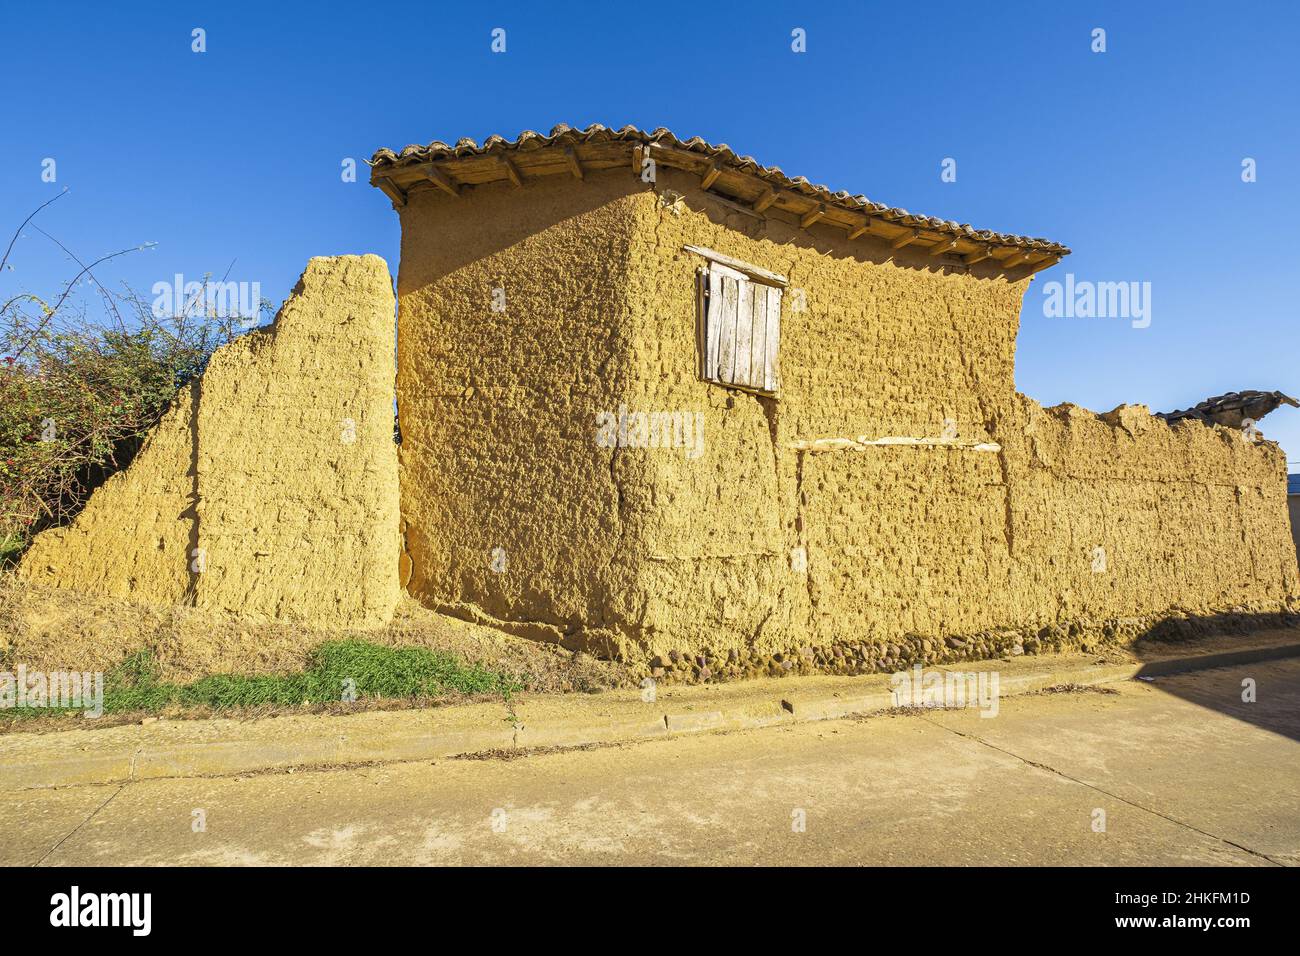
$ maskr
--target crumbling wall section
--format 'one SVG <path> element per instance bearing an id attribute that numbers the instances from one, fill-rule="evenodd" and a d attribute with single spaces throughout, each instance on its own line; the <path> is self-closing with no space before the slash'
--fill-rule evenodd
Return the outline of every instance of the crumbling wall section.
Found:
<path id="1" fill-rule="evenodd" d="M 1010 531 L 1015 590 L 1029 599 L 1022 622 L 1062 623 L 1176 614 L 1203 617 L 1235 611 L 1274 612 L 1300 594 L 1287 514 L 1285 456 L 1280 447 L 1239 430 L 1184 420 L 1169 426 L 1142 406 L 1123 406 L 1103 416 L 1068 404 L 1047 410 L 1018 394 L 1011 413 L 996 430 L 1007 460 L 1011 487 Z"/>
<path id="2" fill-rule="evenodd" d="M 368 626 L 388 620 L 399 594 L 397 453 L 393 438 L 393 290 L 387 267 L 378 256 L 313 258 L 271 327 L 244 335 L 216 352 L 203 376 L 182 391 L 129 468 L 99 489 L 69 527 L 40 534 L 21 563 L 18 573 L 51 584 L 149 602 L 190 605 L 258 618 L 301 620 L 323 625 Z"/>
<path id="3" fill-rule="evenodd" d="M 1017 394 L 1010 409 L 991 424 L 992 451 L 944 447 L 871 446 L 805 454 L 803 465 L 810 603 L 809 641 L 813 646 L 894 645 L 901 655 L 944 655 L 953 647 L 994 654 L 1046 637 L 1127 633 L 1132 638 L 1163 618 L 1212 619 L 1227 615 L 1273 615 L 1291 609 L 1300 589 L 1286 511 L 1284 454 L 1276 444 L 1252 440 L 1242 431 L 1187 421 L 1170 426 L 1140 406 L 1125 406 L 1103 416 L 1071 405 L 1047 409 Z"/>
<path id="4" fill-rule="evenodd" d="M 20 576 L 43 584 L 149 603 L 172 604 L 192 603 L 191 549 L 195 546 L 194 529 L 197 488 L 196 454 L 197 442 L 196 405 L 199 384 L 196 380 L 179 392 L 162 418 L 148 435 L 129 467 L 110 476 L 93 494 L 77 517 L 67 526 L 49 529 L 35 537 L 15 572 Z"/>

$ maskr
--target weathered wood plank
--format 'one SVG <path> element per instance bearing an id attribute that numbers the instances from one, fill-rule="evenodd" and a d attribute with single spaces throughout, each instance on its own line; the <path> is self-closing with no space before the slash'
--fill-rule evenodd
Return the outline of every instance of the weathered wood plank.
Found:
<path id="1" fill-rule="evenodd" d="M 898 237 L 891 242 L 891 248 L 896 250 L 902 248 L 919 238 L 919 230 L 913 229 L 908 232 Z"/>
<path id="2" fill-rule="evenodd" d="M 779 389 L 780 312 L 782 299 L 782 290 L 775 287 L 768 287 L 767 294 L 765 324 L 766 325 L 763 382 L 764 389 L 775 394 Z"/>
<path id="3" fill-rule="evenodd" d="M 460 187 L 441 169 L 436 166 L 430 165 L 422 168 L 422 172 L 425 177 L 445 192 L 454 197 L 460 197 Z"/>
<path id="4" fill-rule="evenodd" d="M 718 274 L 719 309 L 717 319 L 718 336 L 717 363 L 714 375 L 718 381 L 729 383 L 734 379 L 736 328 L 736 316 L 740 282 L 732 277 L 724 274 Z"/>
<path id="5" fill-rule="evenodd" d="M 720 274 L 707 270 L 702 276 L 702 284 L 706 284 L 709 290 L 709 295 L 706 301 L 704 337 L 704 354 L 702 379 L 717 379 L 720 358 L 719 354 L 722 320 L 724 308 L 724 294 Z"/>
<path id="6" fill-rule="evenodd" d="M 766 353 L 766 328 L 767 294 L 772 287 L 761 284 L 752 284 L 751 344 L 748 379 L 746 383 L 749 387 L 761 390 L 764 386 L 764 369 Z"/>
<path id="7" fill-rule="evenodd" d="M 383 191 L 390 199 L 396 208 L 405 207 L 407 200 L 407 194 L 388 177 L 384 176 L 375 178 L 375 185 Z"/>
<path id="8" fill-rule="evenodd" d="M 523 180 L 519 170 L 510 158 L 502 154 L 499 157 L 500 162 L 511 182 L 517 187 L 523 187 Z"/>
<path id="9" fill-rule="evenodd" d="M 722 173 L 722 163 L 718 160 L 714 160 L 707 168 L 701 180 L 701 189 L 706 190 L 710 188 Z"/>
<path id="10" fill-rule="evenodd" d="M 750 376 L 753 327 L 753 308 L 754 284 L 747 280 L 741 280 L 738 284 L 739 288 L 736 315 L 734 352 L 734 370 L 730 380 L 733 384 L 750 386 Z"/>
<path id="11" fill-rule="evenodd" d="M 682 250 L 703 256 L 711 262 L 723 265 L 743 274 L 769 283 L 783 286 L 787 284 L 787 278 L 781 275 L 723 254 L 707 248 L 691 245 L 684 245 Z"/>

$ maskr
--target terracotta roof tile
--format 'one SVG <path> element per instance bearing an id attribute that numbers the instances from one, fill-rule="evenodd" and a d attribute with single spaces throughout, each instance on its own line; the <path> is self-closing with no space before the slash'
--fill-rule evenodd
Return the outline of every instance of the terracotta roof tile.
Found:
<path id="1" fill-rule="evenodd" d="M 1062 256 L 1071 252 L 1066 246 L 1045 239 L 975 229 L 970 225 L 911 213 L 906 210 L 874 202 L 862 195 L 852 195 L 842 190 L 833 192 L 824 185 L 811 183 L 803 176 L 789 177 L 778 167 L 764 167 L 751 157 L 738 155 L 726 144 L 713 145 L 699 137 L 682 140 L 663 127 L 647 132 L 630 125 L 614 131 L 597 123 L 580 130 L 559 123 L 547 136 L 525 129 L 513 142 L 499 135 L 489 136 L 481 145 L 469 138 L 461 138 L 454 147 L 439 141 L 423 145 L 409 145 L 398 151 L 382 148 L 376 151 L 369 162 L 373 168 L 392 167 L 455 158 L 540 149 L 551 146 L 614 141 L 671 146 L 720 160 L 727 166 L 756 176 L 776 188 L 791 190 L 841 208 L 867 213 L 897 225 L 927 229 L 983 242 L 1040 251 Z"/>

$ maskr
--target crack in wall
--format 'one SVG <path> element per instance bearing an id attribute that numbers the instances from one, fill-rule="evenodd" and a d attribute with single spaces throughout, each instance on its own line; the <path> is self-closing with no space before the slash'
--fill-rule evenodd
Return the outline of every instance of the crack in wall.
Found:
<path id="1" fill-rule="evenodd" d="M 182 605 L 197 606 L 200 573 L 197 567 L 199 550 L 199 520 L 198 509 L 200 501 L 199 464 L 199 410 L 202 399 L 202 375 L 195 378 L 191 384 L 190 433 L 191 448 L 190 467 L 191 488 L 189 504 L 179 517 L 189 522 L 187 537 L 187 550 L 184 558 L 188 563 L 188 581 L 181 601 Z"/>
<path id="2" fill-rule="evenodd" d="M 1009 569 L 1015 566 L 1015 538 L 1014 511 L 1012 501 L 1012 485 L 1006 447 L 1007 443 L 998 432 L 998 416 L 990 413 L 977 368 L 970 355 L 962 335 L 960 323 L 954 314 L 952 302 L 945 302 L 946 308 L 956 341 L 959 357 L 966 370 L 970 389 L 978 406 L 983 426 L 999 447 L 997 454 L 1004 490 L 1004 524 L 1003 531 L 1009 565 Z"/>

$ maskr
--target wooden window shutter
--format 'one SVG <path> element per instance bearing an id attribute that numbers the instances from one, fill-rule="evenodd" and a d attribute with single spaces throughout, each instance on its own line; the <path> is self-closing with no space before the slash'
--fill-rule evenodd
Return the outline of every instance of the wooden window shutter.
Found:
<path id="1" fill-rule="evenodd" d="M 780 306 L 783 292 L 779 287 L 755 281 L 748 275 L 717 262 L 712 262 L 701 278 L 707 296 L 701 348 L 702 356 L 702 378 L 729 386 L 771 394 L 779 392 Z"/>

